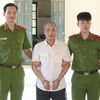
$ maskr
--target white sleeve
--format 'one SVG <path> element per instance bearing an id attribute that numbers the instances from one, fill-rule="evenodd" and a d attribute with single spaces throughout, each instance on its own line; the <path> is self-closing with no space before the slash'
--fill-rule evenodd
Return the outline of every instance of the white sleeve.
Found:
<path id="1" fill-rule="evenodd" d="M 71 60 L 70 53 L 67 45 L 66 43 L 64 52 L 63 56 L 63 60 L 70 62 Z"/>
<path id="2" fill-rule="evenodd" d="M 40 52 L 39 45 L 37 43 L 34 47 L 32 54 L 32 61 L 40 61 L 39 50 Z"/>

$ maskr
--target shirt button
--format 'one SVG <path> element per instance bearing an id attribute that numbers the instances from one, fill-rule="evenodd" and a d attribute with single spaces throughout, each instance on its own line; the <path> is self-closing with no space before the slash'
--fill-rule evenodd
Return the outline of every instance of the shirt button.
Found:
<path id="1" fill-rule="evenodd" d="M 12 60 L 15 61 L 15 59 Z"/>
<path id="2" fill-rule="evenodd" d="M 14 42 L 13 43 L 14 45 Z"/>
<path id="3" fill-rule="evenodd" d="M 86 56 L 83 57 L 86 58 Z"/>
<path id="4" fill-rule="evenodd" d="M 92 52 L 95 53 L 95 51 Z"/>
<path id="5" fill-rule="evenodd" d="M 86 41 L 83 42 L 86 43 Z"/>
<path id="6" fill-rule="evenodd" d="M 14 50 L 13 52 L 15 52 Z"/>
<path id="7" fill-rule="evenodd" d="M 83 49 L 86 50 L 86 48 Z"/>

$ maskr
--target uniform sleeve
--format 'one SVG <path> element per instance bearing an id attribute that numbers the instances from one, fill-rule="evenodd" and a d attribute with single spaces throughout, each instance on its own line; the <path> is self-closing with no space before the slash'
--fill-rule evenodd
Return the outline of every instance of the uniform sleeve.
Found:
<path id="1" fill-rule="evenodd" d="M 31 45 L 29 39 L 27 35 L 26 30 L 24 30 L 25 36 L 24 40 L 23 49 L 27 49 L 31 48 Z"/>
<path id="2" fill-rule="evenodd" d="M 98 47 L 98 59 L 100 59 L 100 39 L 98 43 L 99 44 Z"/>
<path id="3" fill-rule="evenodd" d="M 68 42 L 68 46 L 70 53 L 71 56 L 72 54 L 71 45 L 70 40 L 69 38 Z"/>
<path id="4" fill-rule="evenodd" d="M 64 52 L 63 56 L 63 60 L 68 61 L 68 62 L 71 61 L 70 54 L 67 44 L 66 43 Z"/>
<path id="5" fill-rule="evenodd" d="M 39 50 L 40 50 L 38 45 L 37 43 L 34 47 L 32 54 L 32 61 L 40 61 Z"/>

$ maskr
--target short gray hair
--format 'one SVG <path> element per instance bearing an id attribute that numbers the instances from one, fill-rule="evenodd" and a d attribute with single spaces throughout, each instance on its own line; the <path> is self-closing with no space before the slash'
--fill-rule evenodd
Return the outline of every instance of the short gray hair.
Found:
<path id="1" fill-rule="evenodd" d="M 45 29 L 48 24 L 52 24 L 55 25 L 56 29 L 57 27 L 57 25 L 53 22 L 47 22 L 49 23 L 45 23 L 43 27 L 43 30 L 45 30 Z"/>

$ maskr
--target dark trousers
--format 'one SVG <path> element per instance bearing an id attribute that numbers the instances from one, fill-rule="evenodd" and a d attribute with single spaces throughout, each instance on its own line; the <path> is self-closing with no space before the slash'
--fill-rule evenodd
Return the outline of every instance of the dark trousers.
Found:
<path id="1" fill-rule="evenodd" d="M 65 90 L 65 88 L 61 90 L 52 92 L 50 91 L 51 92 L 47 91 L 44 91 L 40 89 L 37 87 L 36 88 L 36 100 L 50 100 L 50 98 L 53 100 L 67 100 L 66 88 Z"/>

